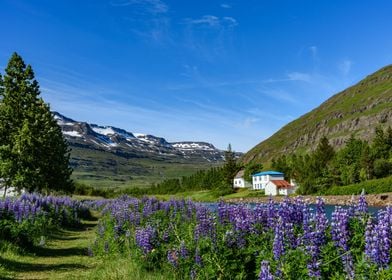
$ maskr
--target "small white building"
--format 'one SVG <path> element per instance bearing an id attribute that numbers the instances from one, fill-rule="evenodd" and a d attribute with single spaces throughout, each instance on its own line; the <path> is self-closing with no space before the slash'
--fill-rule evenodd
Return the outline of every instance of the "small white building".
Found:
<path id="1" fill-rule="evenodd" d="M 260 172 L 252 175 L 252 186 L 253 190 L 260 190 L 265 189 L 266 185 L 272 180 L 284 180 L 284 174 L 280 172 L 274 171 L 263 171 L 265 172 Z"/>
<path id="2" fill-rule="evenodd" d="M 294 186 L 293 186 L 288 182 L 285 180 L 272 180 L 268 182 L 265 188 L 265 195 L 270 195 L 274 196 L 279 195 L 289 195 L 293 193 L 294 193 Z"/>
<path id="3" fill-rule="evenodd" d="M 250 183 L 247 182 L 244 177 L 244 170 L 241 170 L 235 175 L 233 183 L 233 188 L 243 188 L 250 187 Z"/>
<path id="4" fill-rule="evenodd" d="M 5 198 L 6 197 L 14 197 L 18 195 L 18 193 L 16 189 L 17 188 L 12 187 L 8 187 L 7 190 L 5 190 L 5 187 L 0 185 L 0 199 L 4 197 L 4 192 L 6 191 Z"/>

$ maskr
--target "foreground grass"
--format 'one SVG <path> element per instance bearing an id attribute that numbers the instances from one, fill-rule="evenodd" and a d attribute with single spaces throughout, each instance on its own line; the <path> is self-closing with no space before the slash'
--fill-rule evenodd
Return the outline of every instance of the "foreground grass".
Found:
<path id="1" fill-rule="evenodd" d="M 104 258 L 92 257 L 88 256 L 88 247 L 94 242 L 97 220 L 83 221 L 82 227 L 74 229 L 61 230 L 52 235 L 50 239 L 44 247 L 38 247 L 33 249 L 33 253 L 29 252 L 17 252 L 14 247 L 0 253 L 0 279 L 106 279 L 134 279 L 157 280 L 169 279 L 172 277 L 152 272 L 147 272 L 141 269 L 133 260 L 120 257 Z"/>

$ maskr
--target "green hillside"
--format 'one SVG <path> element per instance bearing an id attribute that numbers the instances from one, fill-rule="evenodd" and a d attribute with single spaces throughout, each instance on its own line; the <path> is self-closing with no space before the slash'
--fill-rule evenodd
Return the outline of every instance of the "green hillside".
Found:
<path id="1" fill-rule="evenodd" d="M 243 156 L 243 162 L 268 162 L 274 157 L 284 154 L 289 154 L 293 152 L 304 152 L 312 150 L 316 147 L 322 136 L 326 136 L 334 147 L 338 148 L 342 147 L 351 134 L 363 140 L 369 140 L 373 138 L 375 126 L 381 124 L 383 127 L 392 126 L 392 65 L 389 65 L 372 74 L 353 86 L 333 96 L 323 103 L 317 108 L 286 125 L 273 135 L 253 148 Z"/>

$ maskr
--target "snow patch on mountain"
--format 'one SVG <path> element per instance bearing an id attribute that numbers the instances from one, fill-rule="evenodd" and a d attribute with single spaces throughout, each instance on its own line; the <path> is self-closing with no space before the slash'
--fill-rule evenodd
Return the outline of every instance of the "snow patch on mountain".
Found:
<path id="1" fill-rule="evenodd" d="M 65 135 L 73 137 L 82 137 L 84 136 L 77 131 L 63 131 L 62 133 Z"/>
<path id="2" fill-rule="evenodd" d="M 180 150 L 196 150 L 213 151 L 217 149 L 212 145 L 208 143 L 196 142 L 175 142 L 177 143 L 172 143 L 172 146 Z"/>

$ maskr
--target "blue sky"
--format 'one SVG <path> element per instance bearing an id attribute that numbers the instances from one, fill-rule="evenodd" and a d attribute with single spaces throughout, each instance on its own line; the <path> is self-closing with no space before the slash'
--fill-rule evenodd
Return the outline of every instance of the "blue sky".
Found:
<path id="1" fill-rule="evenodd" d="M 236 151 L 246 151 L 275 132 L 284 125 L 314 108 L 334 94 L 355 83 L 367 75 L 392 62 L 392 1 L 337 1 L 277 1 L 267 0 L 228 1 L 104 0 L 64 1 L 40 0 L 0 0 L 0 72 L 4 73 L 4 68 L 12 52 L 17 51 L 34 69 L 45 100 L 51 104 L 51 108 L 74 119 L 124 128 L 132 132 L 142 132 L 164 137 L 169 141 L 190 140 L 208 141 L 223 149 L 230 143 Z"/>

